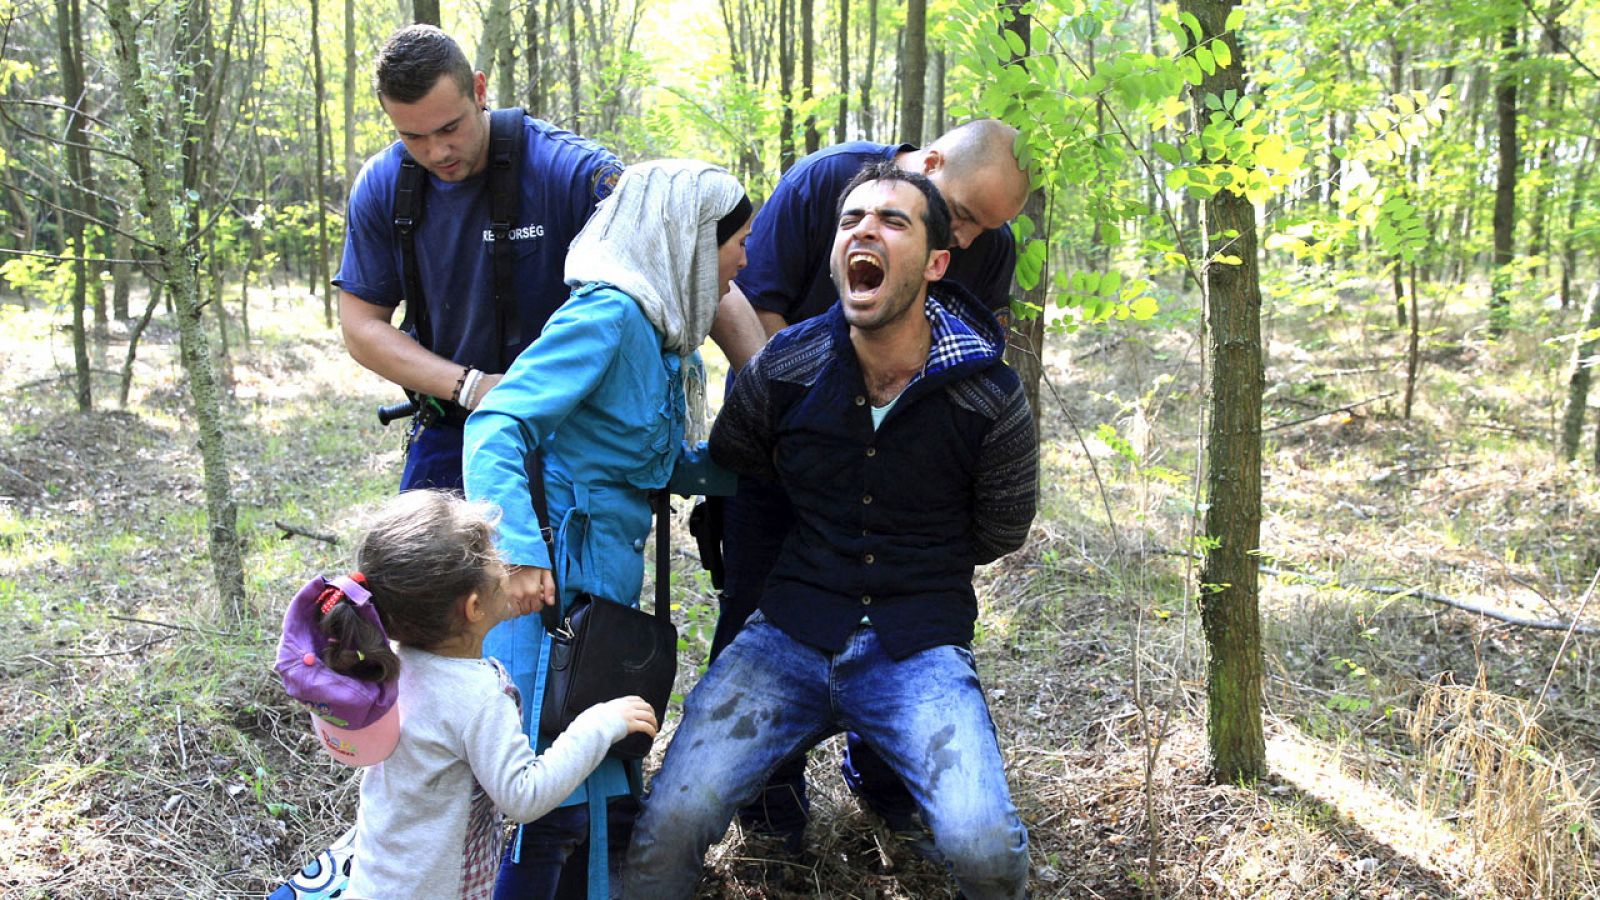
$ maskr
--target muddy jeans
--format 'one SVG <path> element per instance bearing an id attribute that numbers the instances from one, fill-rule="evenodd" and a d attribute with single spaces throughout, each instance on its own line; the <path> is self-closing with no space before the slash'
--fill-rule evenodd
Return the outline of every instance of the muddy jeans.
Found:
<path id="1" fill-rule="evenodd" d="M 882 649 L 872 626 L 858 627 L 840 653 L 830 654 L 796 642 L 757 613 L 708 671 L 686 700 L 684 716 L 652 785 L 633 836 L 624 871 L 624 897 L 690 898 L 699 879 L 705 850 L 722 837 L 737 807 L 755 797 L 776 767 L 796 751 L 847 728 L 859 734 L 904 781 L 920 808 L 938 849 L 965 895 L 973 900 L 1023 897 L 1027 875 L 1027 833 L 1010 798 L 996 735 L 968 648 L 946 645 L 896 661 Z"/>

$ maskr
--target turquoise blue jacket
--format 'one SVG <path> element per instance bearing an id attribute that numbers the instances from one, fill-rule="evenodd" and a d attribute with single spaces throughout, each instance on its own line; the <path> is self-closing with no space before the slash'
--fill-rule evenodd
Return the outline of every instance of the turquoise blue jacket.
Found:
<path id="1" fill-rule="evenodd" d="M 501 507 L 497 544 L 508 563 L 554 569 L 564 605 L 583 592 L 636 606 L 642 586 L 645 542 L 652 523 L 647 491 L 666 486 L 683 441 L 686 415 L 682 362 L 676 354 L 663 351 L 660 337 L 631 297 L 608 285 L 592 284 L 576 289 L 466 422 L 463 467 L 466 495 Z M 530 614 L 495 627 L 485 639 L 484 654 L 501 660 L 522 694 L 524 729 L 538 736 L 539 684 L 549 643 L 539 616 Z M 556 565 L 552 565 L 531 506 L 523 459 L 530 447 L 525 433 L 544 451 L 548 511 L 556 532 Z M 620 762 L 610 758 L 564 805 L 585 801 L 589 790 L 598 789 L 602 797 L 629 793 L 628 774 Z"/>

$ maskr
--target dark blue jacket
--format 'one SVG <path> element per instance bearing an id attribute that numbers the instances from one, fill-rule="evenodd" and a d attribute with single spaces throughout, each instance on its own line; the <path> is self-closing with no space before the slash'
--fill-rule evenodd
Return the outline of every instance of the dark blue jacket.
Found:
<path id="1" fill-rule="evenodd" d="M 794 504 L 797 521 L 766 584 L 760 609 L 795 640 L 837 653 L 865 615 L 890 654 L 898 659 L 937 645 L 970 643 L 977 611 L 972 582 L 973 569 L 1021 546 L 1035 512 L 1037 496 L 1037 442 L 1020 379 L 1002 362 L 1003 334 L 992 315 L 961 287 L 936 282 L 926 307 L 933 333 L 927 369 L 909 384 L 875 432 L 864 381 L 841 308 L 779 332 L 739 375 L 711 434 L 711 455 L 717 463 L 738 473 L 778 478 Z"/>

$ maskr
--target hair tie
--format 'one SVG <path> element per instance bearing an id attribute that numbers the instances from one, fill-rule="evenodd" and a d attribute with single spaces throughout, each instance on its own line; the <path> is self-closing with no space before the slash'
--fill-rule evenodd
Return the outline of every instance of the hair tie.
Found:
<path id="1" fill-rule="evenodd" d="M 321 615 L 326 616 L 341 599 L 348 599 L 348 595 L 339 587 L 329 584 L 319 593 L 317 601 Z M 365 576 L 359 572 L 352 572 L 348 578 L 363 587 L 367 586 Z"/>

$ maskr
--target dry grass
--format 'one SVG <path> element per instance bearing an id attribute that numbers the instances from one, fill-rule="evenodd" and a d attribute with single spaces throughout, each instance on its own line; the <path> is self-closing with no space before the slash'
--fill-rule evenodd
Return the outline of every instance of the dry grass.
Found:
<path id="1" fill-rule="evenodd" d="M 1550 751 L 1535 711 L 1528 703 L 1489 692 L 1480 685 L 1438 684 L 1426 691 L 1409 728 L 1424 757 L 1415 788 L 1422 807 L 1432 813 L 1457 812 L 1481 866 L 1506 892 L 1565 897 L 1596 884 L 1596 865 L 1600 858 L 1600 832 L 1596 831 L 1593 790 L 1580 789 L 1563 754 Z"/>
<path id="2" fill-rule="evenodd" d="M 1046 400 L 1044 509 L 1027 548 L 980 573 L 979 663 L 1007 756 L 1015 800 L 1030 828 L 1034 897 L 1495 897 L 1600 895 L 1594 829 L 1600 698 L 1595 640 L 1517 629 L 1419 601 L 1276 577 L 1261 583 L 1271 776 L 1255 787 L 1210 784 L 1204 731 L 1203 650 L 1187 584 L 1192 489 L 1199 358 L 1183 331 L 1118 327 L 1057 342 L 1047 362 L 1062 403 Z M 344 551 L 277 533 L 275 518 L 338 533 L 351 510 L 389 493 L 398 469 L 399 436 L 377 428 L 370 407 L 393 393 L 349 362 L 312 302 L 285 294 L 253 311 L 257 342 L 234 353 L 233 448 L 252 604 L 241 622 L 220 621 L 209 603 L 197 470 L 168 329 L 148 337 L 129 410 L 81 416 L 67 408 L 68 343 L 51 312 L 0 306 L 7 341 L 0 388 L 21 399 L 0 429 L 0 785 L 0 897 L 258 896 L 348 826 L 355 801 L 351 773 L 323 761 L 269 669 L 281 604 L 308 573 L 340 567 Z M 1343 582 L 1406 584 L 1541 618 L 1564 618 L 1600 557 L 1600 479 L 1552 463 L 1547 425 L 1559 385 L 1549 352 L 1528 334 L 1491 347 L 1467 327 L 1476 311 L 1444 310 L 1446 333 L 1430 342 L 1421 406 L 1409 423 L 1386 401 L 1267 434 L 1263 547 L 1273 562 Z M 734 829 L 712 852 L 702 897 L 952 897 L 950 880 L 881 830 L 842 788 L 836 739 L 811 756 L 814 819 L 803 860 L 790 860 Z M 1278 306 L 1270 322 L 1268 424 L 1286 422 L 1393 390 L 1398 339 L 1380 326 L 1386 307 Z M 680 689 L 691 688 L 715 601 L 680 529 L 674 579 L 679 623 L 692 642 Z M 96 368 L 113 369 L 123 349 L 115 339 L 99 344 Z M 1095 435 L 1110 422 L 1132 455 Z M 1549 675 L 1551 687 L 1534 723 L 1530 705 Z"/>

